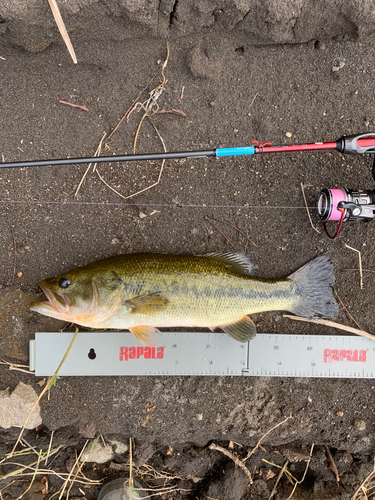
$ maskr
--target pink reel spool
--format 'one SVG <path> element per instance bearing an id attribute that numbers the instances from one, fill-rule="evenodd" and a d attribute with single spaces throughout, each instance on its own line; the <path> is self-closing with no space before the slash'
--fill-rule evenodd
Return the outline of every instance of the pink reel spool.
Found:
<path id="1" fill-rule="evenodd" d="M 342 216 L 342 211 L 338 210 L 338 204 L 341 202 L 345 202 L 346 200 L 346 194 L 344 190 L 339 188 L 337 189 L 330 189 L 330 191 L 332 198 L 332 210 L 330 215 L 328 219 L 330 221 L 340 221 Z"/>

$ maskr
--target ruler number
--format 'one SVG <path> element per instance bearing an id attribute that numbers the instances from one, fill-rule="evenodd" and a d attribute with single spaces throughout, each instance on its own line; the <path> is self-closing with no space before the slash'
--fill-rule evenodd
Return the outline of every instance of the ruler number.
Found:
<path id="1" fill-rule="evenodd" d="M 311 364 L 312 367 L 315 367 L 316 365 L 315 361 L 314 363 L 313 361 Z"/>
<path id="2" fill-rule="evenodd" d="M 311 346 L 307 347 L 308 352 L 309 351 L 312 351 L 314 349 L 312 348 L 314 347 Z"/>
<path id="3" fill-rule="evenodd" d="M 274 345 L 273 348 L 273 350 L 279 350 L 279 346 L 278 345 Z"/>

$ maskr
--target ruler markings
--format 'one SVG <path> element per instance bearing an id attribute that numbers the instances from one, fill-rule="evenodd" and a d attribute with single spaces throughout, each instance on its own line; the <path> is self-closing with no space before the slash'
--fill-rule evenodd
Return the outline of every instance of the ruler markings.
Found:
<path id="1" fill-rule="evenodd" d="M 204 375 L 306 377 L 374 378 L 375 369 L 375 344 L 371 340 L 359 337 L 341 335 L 335 336 L 315 336 L 272 334 L 259 334 L 247 344 L 239 344 L 225 334 L 190 332 L 165 332 L 159 341 L 159 345 L 153 348 L 140 345 L 129 332 L 80 332 L 60 373 L 64 375 Z M 72 337 L 73 333 L 48 333 L 38 332 L 35 340 L 30 342 L 30 368 L 39 376 L 52 375 L 63 356 Z M 95 352 L 95 359 L 89 359 L 88 354 L 90 350 Z"/>

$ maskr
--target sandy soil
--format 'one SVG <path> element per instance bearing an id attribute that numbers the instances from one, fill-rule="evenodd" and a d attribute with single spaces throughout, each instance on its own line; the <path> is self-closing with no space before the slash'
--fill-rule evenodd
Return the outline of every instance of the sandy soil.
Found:
<path id="1" fill-rule="evenodd" d="M 31 301 L 40 295 L 39 280 L 105 256 L 128 252 L 149 251 L 184 253 L 204 253 L 231 249 L 227 241 L 205 218 L 210 215 L 229 221 L 249 235 L 257 246 L 251 246 L 239 232 L 225 225 L 220 226 L 238 251 L 246 252 L 259 266 L 259 275 L 274 278 L 288 275 L 319 253 L 328 251 L 334 263 L 337 293 L 364 330 L 373 332 L 374 276 L 373 272 L 374 224 L 346 223 L 339 237 L 332 242 L 323 233 L 314 208 L 321 187 L 373 188 L 371 156 L 343 156 L 334 151 L 220 159 L 168 160 L 158 186 L 125 202 L 108 188 L 90 171 L 76 198 L 74 194 L 86 168 L 75 166 L 0 170 L 0 288 L 1 358 L 27 360 L 28 341 L 37 330 L 59 328 L 65 325 L 39 316 L 27 310 Z M 93 377 L 89 378 L 62 378 L 42 405 L 45 432 L 66 427 L 73 436 L 85 425 L 93 424 L 96 432 L 132 437 L 139 443 L 150 443 L 159 451 L 171 445 L 185 460 L 158 454 L 158 465 L 176 470 L 197 457 L 196 447 L 203 447 L 214 440 L 226 445 L 230 440 L 251 448 L 266 431 L 291 413 L 295 417 L 265 439 L 267 453 L 286 443 L 308 452 L 313 442 L 317 448 L 311 464 L 311 475 L 303 498 L 328 498 L 349 497 L 371 469 L 374 449 L 374 381 L 368 380 L 234 378 Z M 170 57 L 165 72 L 168 81 L 158 102 L 161 109 L 181 109 L 187 117 L 161 113 L 153 120 L 170 151 L 249 145 L 253 139 L 275 143 L 330 141 L 349 134 L 374 130 L 374 45 L 354 42 L 314 42 L 303 44 L 256 47 L 248 45 L 245 36 L 233 32 L 221 37 L 220 33 L 208 31 L 203 39 L 195 39 L 193 34 L 170 41 Z M 166 58 L 166 42 L 158 38 L 82 43 L 76 47 L 79 63 L 73 66 L 63 44 L 53 44 L 35 55 L 5 43 L 0 45 L 0 153 L 4 161 L 86 156 L 94 153 L 104 133 L 109 133 Z M 105 180 L 127 197 L 158 180 L 160 162 L 100 165 L 99 170 Z M 255 316 L 260 332 L 327 334 L 326 328 L 289 321 L 278 312 Z M 116 131 L 106 149 L 107 154 L 130 153 L 141 114 L 135 113 Z M 149 121 L 141 127 L 137 148 L 139 152 L 162 151 L 161 143 Z M 324 445 L 329 445 L 338 460 L 346 452 L 353 461 L 344 461 L 340 491 L 324 457 Z M 41 391 L 34 376 L 1 368 L 0 389 L 14 388 L 20 379 Z M 199 472 L 186 473 L 184 478 L 222 472 L 222 456 L 217 451 Z M 307 197 L 319 234 L 311 228 L 304 206 L 300 184 L 305 183 Z M 361 250 L 364 273 L 364 289 L 359 287 L 358 256 L 343 246 L 342 242 Z M 88 107 L 88 111 L 60 104 L 59 98 Z M 336 321 L 354 326 L 342 308 Z M 11 441 L 13 434 L 1 432 L 3 443 Z M 262 498 L 261 493 L 249 490 L 247 498 Z M 283 465 L 286 454 L 269 459 Z M 307 457 L 295 474 L 301 478 Z M 354 423 L 359 419 L 366 423 L 362 430 Z M 203 482 L 195 494 L 205 492 Z M 152 417 L 143 426 L 152 407 Z"/>

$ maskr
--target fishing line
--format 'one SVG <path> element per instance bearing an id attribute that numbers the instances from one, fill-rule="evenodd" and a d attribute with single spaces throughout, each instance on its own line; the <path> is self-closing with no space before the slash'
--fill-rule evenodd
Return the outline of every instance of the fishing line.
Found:
<path id="1" fill-rule="evenodd" d="M 204 204 L 200 205 L 196 204 L 168 204 L 146 203 L 127 203 L 105 202 L 89 202 L 67 201 L 19 200 L 0 200 L 0 204 L 51 205 L 70 205 L 105 206 L 128 207 L 147 207 L 170 208 L 203 208 L 211 209 L 215 208 L 232 209 L 275 209 L 279 210 L 283 209 L 288 210 L 306 210 L 305 206 L 280 206 L 258 205 L 210 205 Z M 307 207 L 309 210 L 317 210 L 317 207 Z"/>

